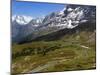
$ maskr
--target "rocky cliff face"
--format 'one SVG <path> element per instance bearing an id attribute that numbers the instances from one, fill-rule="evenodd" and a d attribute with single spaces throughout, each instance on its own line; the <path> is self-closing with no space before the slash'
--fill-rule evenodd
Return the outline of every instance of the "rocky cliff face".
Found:
<path id="1" fill-rule="evenodd" d="M 61 33 L 64 34 L 62 33 L 67 34 L 69 34 L 69 32 L 73 32 L 75 29 L 75 31 L 79 30 L 77 31 L 82 30 L 95 30 L 96 16 L 96 7 L 94 6 L 90 6 L 74 5 L 66 5 L 65 8 L 58 12 L 51 12 L 53 13 L 46 15 L 48 16 L 44 16 L 46 17 L 41 19 L 40 18 L 36 19 L 31 18 L 29 17 L 30 18 L 26 17 L 28 18 L 22 17 L 24 16 L 18 17 L 18 16 L 13 19 L 12 24 L 12 37 L 15 42 L 30 41 L 36 39 L 38 37 L 44 36 L 45 35 L 49 35 L 49 34 L 51 35 L 57 32 L 58 35 L 58 32 L 62 30 L 67 30 Z M 55 34 L 54 36 L 56 36 Z"/>

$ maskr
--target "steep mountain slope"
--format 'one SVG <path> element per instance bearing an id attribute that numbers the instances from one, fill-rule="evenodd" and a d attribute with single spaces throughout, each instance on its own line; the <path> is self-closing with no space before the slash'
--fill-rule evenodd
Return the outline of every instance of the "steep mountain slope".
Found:
<path id="1" fill-rule="evenodd" d="M 83 31 L 87 33 L 86 34 L 89 32 L 94 32 L 96 27 L 95 28 L 95 23 L 84 23 L 82 24 L 81 24 L 78 26 L 72 29 L 67 29 L 69 28 L 62 29 L 58 31 L 45 35 L 38 37 L 35 39 L 34 40 L 34 41 L 38 41 L 42 40 L 49 41 L 58 40 L 65 36 L 65 35 L 68 36 L 75 34 L 77 34 L 77 35 Z M 87 35 L 86 37 L 88 37 Z M 85 36 L 85 35 L 84 34 L 84 36 Z"/>
<path id="2" fill-rule="evenodd" d="M 46 16 L 44 17 L 46 18 L 39 20 L 41 19 L 31 19 L 30 22 L 26 23 L 28 24 L 24 23 L 25 21 L 25 20 L 20 23 L 17 22 L 21 22 L 16 20 L 14 22 L 13 20 L 12 27 L 13 30 L 12 31 L 13 39 L 17 41 L 14 42 L 22 43 L 20 42 L 25 42 L 25 41 L 27 42 L 33 40 L 37 38 L 45 35 L 50 35 L 48 34 L 52 35 L 52 33 L 56 34 L 55 33 L 60 31 L 64 29 L 65 30 L 67 30 L 61 33 L 64 34 L 70 34 L 68 33 L 73 31 L 74 32 L 78 30 L 76 29 L 81 26 L 81 29 L 85 29 L 87 27 L 94 28 L 93 31 L 95 28 L 95 21 L 96 17 L 95 6 L 90 6 L 74 5 L 66 5 L 66 7 L 62 10 L 58 12 L 53 12 L 50 14 Z M 24 17 L 22 18 L 18 17 L 19 20 L 23 20 L 24 18 Z M 20 26 L 19 24 L 21 24 L 23 23 L 25 24 Z M 61 36 L 61 35 L 62 34 L 58 35 Z M 56 36 L 57 35 L 53 36 L 56 37 Z M 92 24 L 90 25 L 87 24 Z M 75 28 L 75 31 L 74 30 Z"/>
<path id="3" fill-rule="evenodd" d="M 33 34 L 34 31 L 37 27 L 38 26 L 41 24 L 42 20 L 42 19 L 37 18 L 39 19 L 34 19 L 28 16 L 13 16 L 12 21 L 12 41 L 15 42 L 19 42 L 24 40 L 22 39 L 30 34 Z"/>

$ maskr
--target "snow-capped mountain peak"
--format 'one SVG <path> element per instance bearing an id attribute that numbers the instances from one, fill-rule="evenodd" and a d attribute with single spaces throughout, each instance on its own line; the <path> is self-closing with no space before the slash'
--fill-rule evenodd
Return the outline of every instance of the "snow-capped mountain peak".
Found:
<path id="1" fill-rule="evenodd" d="M 75 27 L 76 29 L 82 25 L 82 27 L 84 23 L 88 23 L 90 22 L 95 23 L 96 12 L 95 11 L 95 7 L 83 6 L 77 5 L 79 6 L 75 5 L 74 6 L 72 5 L 67 6 L 69 5 L 65 6 L 61 11 L 57 12 L 53 12 L 50 14 L 42 18 L 35 18 L 35 19 L 29 16 L 16 16 L 16 15 L 12 17 L 12 25 L 13 33 L 12 33 L 14 41 L 21 42 L 21 41 L 25 41 L 25 39 L 31 38 L 29 39 L 34 39 L 40 36 L 45 35 L 48 33 L 49 34 L 54 32 L 59 31 L 63 29 L 73 30 Z"/>
<path id="2" fill-rule="evenodd" d="M 29 23 L 33 18 L 29 16 L 25 16 L 23 15 L 19 16 L 15 15 L 12 17 L 12 21 L 16 21 L 17 23 L 21 25 L 25 25 Z"/>
<path id="3" fill-rule="evenodd" d="M 66 8 L 67 7 L 63 8 L 64 9 L 60 11 L 59 14 L 60 15 L 64 15 L 64 10 L 65 12 Z"/>
<path id="4" fill-rule="evenodd" d="M 67 11 L 71 12 L 73 9 L 72 8 L 68 8 Z"/>

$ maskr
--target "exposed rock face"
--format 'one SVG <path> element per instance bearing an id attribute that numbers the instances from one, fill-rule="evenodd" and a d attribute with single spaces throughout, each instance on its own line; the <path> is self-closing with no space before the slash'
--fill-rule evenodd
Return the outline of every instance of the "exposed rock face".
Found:
<path id="1" fill-rule="evenodd" d="M 51 34 L 57 32 L 58 32 L 64 29 L 65 30 L 67 31 L 66 33 L 64 32 L 66 34 L 70 34 L 68 32 L 69 30 L 69 32 L 73 32 L 75 29 L 75 31 L 78 30 L 95 30 L 96 16 L 96 7 L 94 6 L 90 6 L 74 5 L 66 5 L 65 8 L 58 12 L 53 12 L 50 14 L 41 19 L 42 18 L 34 19 L 30 17 L 25 18 L 27 17 L 25 16 L 14 16 L 14 18 L 12 20 L 12 37 L 14 42 L 30 41 L 33 40 L 38 37 L 45 35 Z"/>

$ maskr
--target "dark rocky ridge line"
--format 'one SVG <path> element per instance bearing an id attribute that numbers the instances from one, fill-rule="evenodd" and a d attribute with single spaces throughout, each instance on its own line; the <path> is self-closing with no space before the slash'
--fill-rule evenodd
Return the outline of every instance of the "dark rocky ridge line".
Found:
<path id="1" fill-rule="evenodd" d="M 62 29 L 58 31 L 50 33 L 50 34 L 40 36 L 31 40 L 32 41 L 25 41 L 19 42 L 19 44 L 28 43 L 28 42 L 37 41 L 52 41 L 59 40 L 64 36 L 66 35 L 69 36 L 73 34 L 77 33 L 77 30 L 79 32 L 83 31 L 88 32 L 94 32 L 96 30 L 96 26 L 95 23 L 88 22 L 86 23 L 80 24 L 80 25 L 72 29 L 67 29 L 69 28 Z"/>
<path id="2" fill-rule="evenodd" d="M 96 7 L 94 6 L 90 6 L 74 5 L 67 5 L 63 10 L 63 11 L 56 12 L 52 12 L 52 13 L 44 17 L 46 18 L 42 19 L 41 23 L 37 23 L 38 19 L 37 20 L 33 20 L 26 25 L 22 25 L 18 24 L 16 20 L 13 22 L 11 23 L 13 24 L 12 27 L 13 31 L 12 29 L 12 42 L 19 43 L 32 42 L 30 41 L 45 40 L 49 41 L 52 40 L 57 40 L 64 36 L 65 35 L 70 35 L 76 33 L 76 31 L 83 31 L 81 30 L 88 31 L 86 30 L 91 31 L 93 31 L 96 27 L 95 28 L 96 18 Z M 70 12 L 69 10 L 70 8 Z"/>

